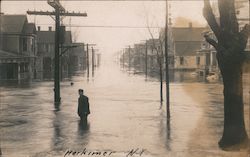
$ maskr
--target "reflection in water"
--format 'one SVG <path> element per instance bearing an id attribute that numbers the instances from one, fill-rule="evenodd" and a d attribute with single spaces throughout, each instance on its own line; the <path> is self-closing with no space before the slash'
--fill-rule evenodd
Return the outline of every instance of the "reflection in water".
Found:
<path id="1" fill-rule="evenodd" d="M 160 116 L 161 119 L 159 124 L 161 125 L 158 127 L 162 128 L 160 130 L 159 136 L 163 138 L 164 138 L 165 147 L 167 151 L 171 151 L 172 150 L 171 147 L 172 142 L 171 135 L 171 129 L 170 118 L 167 118 L 166 114 L 163 109 L 162 111 L 161 109 Z"/>
<path id="2" fill-rule="evenodd" d="M 87 121 L 87 123 L 84 123 L 80 120 L 78 120 L 78 126 L 76 140 L 77 145 L 81 147 L 79 148 L 77 147 L 73 147 L 80 150 L 82 149 L 82 147 L 87 147 L 87 146 L 89 142 L 90 129 L 90 125 Z"/>
<path id="3" fill-rule="evenodd" d="M 58 111 L 53 112 L 55 113 L 55 117 L 53 123 L 54 132 L 52 140 L 53 146 L 53 150 L 60 151 L 64 150 L 63 149 L 64 141 L 65 139 L 63 135 L 62 130 L 61 130 L 63 126 L 61 125 L 63 125 L 61 121 L 62 121 L 61 117 L 61 113 Z"/>
<path id="4" fill-rule="evenodd" d="M 167 141 L 170 141 L 171 139 L 171 128 L 170 124 L 171 126 L 170 121 L 170 117 L 167 117 L 166 121 L 166 125 L 167 129 L 166 128 L 167 136 Z"/>
<path id="5" fill-rule="evenodd" d="M 160 106 L 159 109 L 162 109 L 163 105 L 163 102 L 160 102 Z"/>
<path id="6" fill-rule="evenodd" d="M 92 66 L 92 77 L 94 77 L 95 71 L 95 70 Z"/>
<path id="7" fill-rule="evenodd" d="M 60 111 L 60 104 L 62 103 L 58 102 L 56 102 L 54 103 L 55 111 L 56 112 Z"/>
<path id="8" fill-rule="evenodd" d="M 87 123 L 83 122 L 80 120 L 78 122 L 78 135 L 83 137 L 83 136 L 89 132 L 90 125 L 87 121 Z"/>

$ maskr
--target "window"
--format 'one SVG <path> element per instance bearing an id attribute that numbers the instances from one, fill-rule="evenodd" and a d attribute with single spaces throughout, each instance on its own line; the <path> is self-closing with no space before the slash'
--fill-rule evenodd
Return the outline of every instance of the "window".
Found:
<path id="1" fill-rule="evenodd" d="M 205 49 L 207 46 L 205 42 L 203 42 L 201 46 L 202 49 Z"/>
<path id="2" fill-rule="evenodd" d="M 212 59 L 211 63 L 214 67 L 215 66 L 217 65 L 216 52 L 211 52 L 211 61 Z"/>
<path id="3" fill-rule="evenodd" d="M 200 65 L 200 57 L 198 55 L 196 58 L 196 64 L 199 65 Z"/>
<path id="4" fill-rule="evenodd" d="M 35 50 L 35 42 L 33 38 L 31 40 L 31 49 L 33 52 L 34 54 Z"/>
<path id="5" fill-rule="evenodd" d="M 48 52 L 49 50 L 49 44 L 45 44 L 45 51 Z"/>
<path id="6" fill-rule="evenodd" d="M 55 45 L 51 44 L 49 46 L 49 51 L 50 53 L 54 52 L 54 46 Z"/>
<path id="7" fill-rule="evenodd" d="M 206 56 L 206 65 L 210 65 L 211 63 L 210 53 L 207 53 Z"/>
<path id="8" fill-rule="evenodd" d="M 184 65 L 184 57 L 180 57 L 180 65 Z"/>
<path id="9" fill-rule="evenodd" d="M 23 38 L 23 40 L 21 41 L 23 41 L 22 45 L 23 47 L 23 51 L 27 51 L 27 38 Z"/>

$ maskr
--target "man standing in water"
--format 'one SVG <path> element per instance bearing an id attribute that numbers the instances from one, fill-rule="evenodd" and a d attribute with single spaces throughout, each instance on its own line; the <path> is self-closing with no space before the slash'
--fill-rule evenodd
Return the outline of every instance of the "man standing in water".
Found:
<path id="1" fill-rule="evenodd" d="M 85 125 L 87 122 L 87 117 L 89 113 L 90 115 L 89 104 L 88 97 L 83 94 L 84 93 L 83 89 L 79 89 L 78 93 L 79 91 L 78 106 L 78 114 L 81 119 L 82 123 L 83 121 Z"/>

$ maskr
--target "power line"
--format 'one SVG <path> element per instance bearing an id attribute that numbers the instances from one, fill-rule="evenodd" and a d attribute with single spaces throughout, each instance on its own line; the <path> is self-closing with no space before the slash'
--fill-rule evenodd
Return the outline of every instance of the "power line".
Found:
<path id="1" fill-rule="evenodd" d="M 65 26 L 75 27 L 79 27 L 92 28 L 133 28 L 131 29 L 135 28 L 138 29 L 143 28 L 141 29 L 156 28 L 165 28 L 162 26 L 163 27 L 157 26 L 148 26 L 150 27 L 146 26 L 135 26 L 123 25 L 119 25 L 121 26 L 117 25 L 116 26 L 114 25 L 75 25 L 65 24 Z M 52 25 L 50 24 L 36 24 L 39 25 Z"/>
<path id="2" fill-rule="evenodd" d="M 84 2 L 88 1 L 86 2 L 97 1 L 102 1 L 107 2 L 111 1 L 110 2 L 114 1 L 121 2 L 125 1 L 126 3 L 126 1 L 131 2 L 144 1 L 148 2 L 153 1 L 151 2 L 156 2 L 160 1 L 161 2 L 165 2 L 166 0 L 59 0 L 62 1 L 66 1 L 70 2 L 79 1 L 84 1 L 82 2 L 86 1 Z M 186 1 L 186 2 L 191 1 L 203 1 L 201 0 L 167 0 L 169 1 L 177 1 L 181 2 Z M 35 1 L 33 0 L 1 0 L 4 1 Z M 239 0 L 243 2 L 248 1 L 246 0 Z M 38 1 L 47 1 L 45 0 L 35 0 Z M 209 0 L 212 1 L 218 1 L 216 0 Z"/>

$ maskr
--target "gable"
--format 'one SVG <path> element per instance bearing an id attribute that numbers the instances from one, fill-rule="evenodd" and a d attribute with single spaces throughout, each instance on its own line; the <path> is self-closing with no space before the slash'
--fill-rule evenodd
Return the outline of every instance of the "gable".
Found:
<path id="1" fill-rule="evenodd" d="M 1 20 L 1 32 L 4 33 L 22 33 L 24 26 L 28 21 L 26 15 L 2 15 L 0 16 Z"/>
<path id="2" fill-rule="evenodd" d="M 204 38 L 202 34 L 206 29 L 205 27 L 203 28 L 197 28 L 193 27 L 189 28 L 189 27 L 182 28 L 174 27 L 176 28 L 172 28 L 172 33 L 173 41 L 202 41 Z"/>

